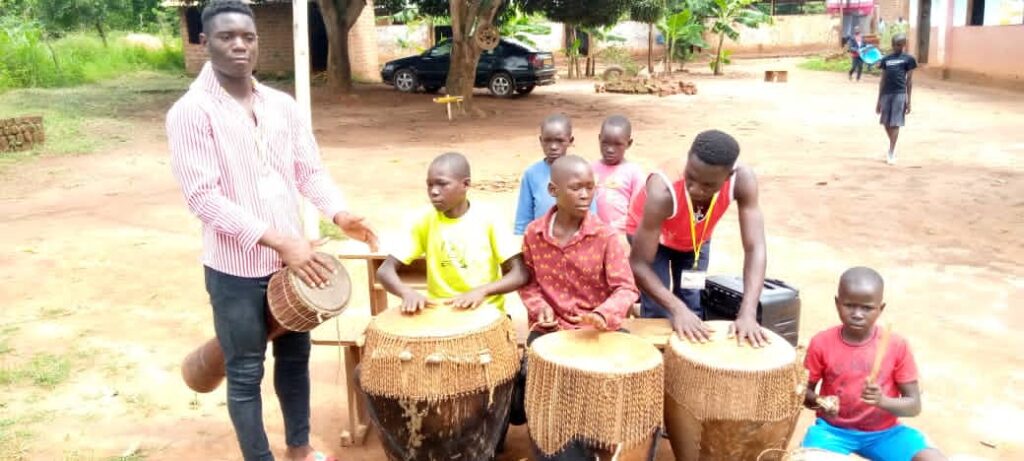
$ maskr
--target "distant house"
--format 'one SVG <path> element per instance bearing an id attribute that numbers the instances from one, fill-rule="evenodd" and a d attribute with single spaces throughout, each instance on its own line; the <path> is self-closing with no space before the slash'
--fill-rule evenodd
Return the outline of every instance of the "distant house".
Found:
<path id="1" fill-rule="evenodd" d="M 907 45 L 924 69 L 940 73 L 943 77 L 1024 89 L 1024 0 L 910 0 L 908 21 L 910 29 Z"/>
<path id="2" fill-rule="evenodd" d="M 294 70 L 292 6 L 290 0 L 264 0 L 258 3 L 247 0 L 254 11 L 260 46 L 260 52 L 256 73 L 274 75 L 289 74 Z M 349 35 L 350 58 L 354 77 L 363 80 L 379 80 L 379 72 L 373 1 L 368 0 L 363 12 Z M 196 6 L 185 6 L 192 2 L 169 0 L 163 5 L 178 9 L 180 29 L 183 45 L 186 72 L 197 74 L 207 58 L 205 49 L 199 44 L 199 34 L 203 31 L 200 19 L 201 9 Z M 311 68 L 312 72 L 323 71 L 327 68 L 328 45 L 326 29 L 317 4 L 311 1 L 308 6 L 309 39 Z"/>

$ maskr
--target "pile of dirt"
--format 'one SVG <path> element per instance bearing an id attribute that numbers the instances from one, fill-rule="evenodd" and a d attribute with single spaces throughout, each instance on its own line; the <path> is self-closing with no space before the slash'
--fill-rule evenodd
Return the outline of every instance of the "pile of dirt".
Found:
<path id="1" fill-rule="evenodd" d="M 604 82 L 595 83 L 595 92 L 600 93 L 649 94 L 661 97 L 679 94 L 693 95 L 697 94 L 696 84 L 684 80 L 678 76 L 646 77 L 639 76 Z"/>

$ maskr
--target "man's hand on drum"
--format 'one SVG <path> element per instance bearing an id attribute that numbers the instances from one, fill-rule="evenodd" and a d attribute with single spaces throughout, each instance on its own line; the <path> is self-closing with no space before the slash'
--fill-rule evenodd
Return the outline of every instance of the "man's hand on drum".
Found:
<path id="1" fill-rule="evenodd" d="M 695 314 L 686 305 L 680 301 L 671 320 L 673 329 L 680 338 L 688 340 L 692 342 L 699 342 L 703 343 L 710 340 L 710 336 L 713 330 L 709 327 Z"/>
<path id="2" fill-rule="evenodd" d="M 553 309 L 551 306 L 545 306 L 541 311 L 536 321 L 533 326 L 533 329 L 537 329 L 541 331 L 553 331 L 559 328 L 558 322 Z"/>
<path id="3" fill-rule="evenodd" d="M 364 217 L 354 215 L 347 212 L 341 212 L 334 216 L 334 222 L 344 234 L 351 238 L 361 241 L 367 244 L 372 252 L 378 251 L 378 238 L 375 232 L 365 221 Z"/>
<path id="4" fill-rule="evenodd" d="M 752 347 L 759 348 L 769 345 L 769 338 L 753 316 L 749 316 L 741 315 L 730 325 L 729 338 L 736 337 L 737 343 L 741 345 L 744 340 L 750 343 Z"/>
<path id="5" fill-rule="evenodd" d="M 409 289 L 402 296 L 401 312 L 407 314 L 414 314 L 425 309 L 427 307 L 433 303 L 427 298 L 427 297 L 413 289 Z"/>
<path id="6" fill-rule="evenodd" d="M 326 240 L 313 241 L 297 238 L 284 238 L 273 247 L 278 253 L 285 265 L 289 267 L 307 285 L 314 288 L 323 288 L 329 285 L 331 276 L 335 272 L 328 257 L 315 252 L 316 247 L 322 245 Z"/>
<path id="7" fill-rule="evenodd" d="M 447 301 L 446 303 L 460 309 L 474 309 L 480 306 L 485 301 L 487 296 L 485 292 L 478 288 L 462 294 Z"/>

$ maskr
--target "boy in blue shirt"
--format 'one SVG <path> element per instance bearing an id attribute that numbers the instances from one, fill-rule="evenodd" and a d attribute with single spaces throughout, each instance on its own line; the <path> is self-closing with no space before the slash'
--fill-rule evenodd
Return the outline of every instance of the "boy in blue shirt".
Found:
<path id="1" fill-rule="evenodd" d="M 527 168 L 522 177 L 516 213 L 514 231 L 515 235 L 523 235 L 529 223 L 544 216 L 555 205 L 555 199 L 548 191 L 551 175 L 551 164 L 556 160 L 564 156 L 574 141 L 572 123 L 568 116 L 563 114 L 556 114 L 548 117 L 541 123 L 539 140 L 544 154 L 544 159 Z M 591 211 L 596 213 L 596 208 L 592 202 Z"/>

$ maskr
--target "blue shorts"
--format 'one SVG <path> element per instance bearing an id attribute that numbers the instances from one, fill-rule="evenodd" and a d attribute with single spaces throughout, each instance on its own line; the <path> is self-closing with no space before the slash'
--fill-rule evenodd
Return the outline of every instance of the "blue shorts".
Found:
<path id="1" fill-rule="evenodd" d="M 900 424 L 885 430 L 874 432 L 866 432 L 841 428 L 831 425 L 819 417 L 813 426 L 809 427 L 801 447 L 821 449 L 846 455 L 853 453 L 872 461 L 911 461 L 914 456 L 921 451 L 927 449 L 929 445 L 924 435 L 916 429 Z"/>

